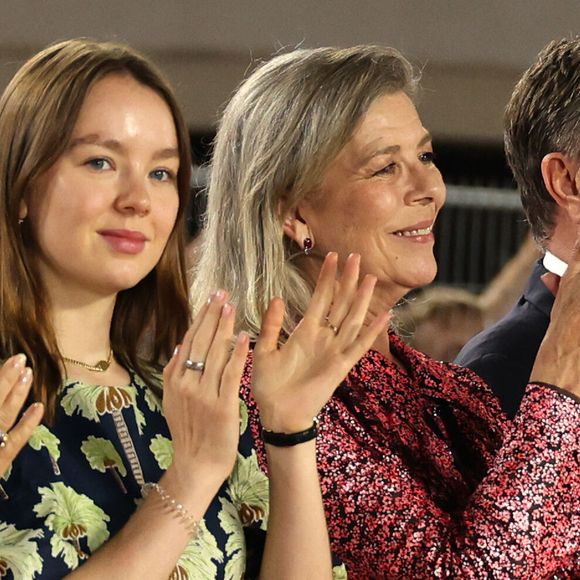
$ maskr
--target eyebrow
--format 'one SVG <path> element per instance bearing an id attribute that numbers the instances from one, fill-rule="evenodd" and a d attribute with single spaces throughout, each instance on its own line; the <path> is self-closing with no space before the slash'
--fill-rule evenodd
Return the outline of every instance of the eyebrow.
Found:
<path id="1" fill-rule="evenodd" d="M 112 139 L 102 139 L 97 133 L 88 135 L 73 139 L 68 146 L 69 151 L 70 150 L 83 145 L 97 145 L 122 154 L 125 150 L 125 147 L 118 140 Z M 166 148 L 156 151 L 152 158 L 155 160 L 162 160 L 180 157 L 178 148 Z"/>
<path id="2" fill-rule="evenodd" d="M 363 165 L 367 163 L 375 157 L 377 156 L 390 154 L 397 153 L 402 148 L 398 145 L 391 145 L 379 149 L 374 151 L 365 157 L 363 161 Z M 417 144 L 417 149 L 432 141 L 432 135 L 428 132 L 426 132 Z"/>

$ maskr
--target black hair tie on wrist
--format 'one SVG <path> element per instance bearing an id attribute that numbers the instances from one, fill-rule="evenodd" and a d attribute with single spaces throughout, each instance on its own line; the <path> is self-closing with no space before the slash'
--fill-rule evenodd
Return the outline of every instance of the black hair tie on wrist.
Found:
<path id="1" fill-rule="evenodd" d="M 315 439 L 317 435 L 318 420 L 315 418 L 311 427 L 303 431 L 292 433 L 281 433 L 268 430 L 262 428 L 262 438 L 265 443 L 278 447 L 286 447 L 293 446 Z"/>

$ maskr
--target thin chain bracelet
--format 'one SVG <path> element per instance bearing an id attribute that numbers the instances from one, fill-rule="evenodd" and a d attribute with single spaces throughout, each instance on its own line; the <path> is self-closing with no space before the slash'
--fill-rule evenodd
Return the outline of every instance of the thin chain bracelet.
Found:
<path id="1" fill-rule="evenodd" d="M 180 517 L 186 528 L 193 538 L 199 538 L 201 531 L 200 525 L 183 505 L 179 503 L 158 483 L 146 483 L 141 487 L 142 496 L 146 498 L 153 489 L 159 496 L 165 506 Z"/>

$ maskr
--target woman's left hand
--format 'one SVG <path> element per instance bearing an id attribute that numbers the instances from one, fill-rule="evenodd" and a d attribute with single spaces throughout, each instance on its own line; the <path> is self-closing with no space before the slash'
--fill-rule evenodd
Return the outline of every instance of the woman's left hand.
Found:
<path id="1" fill-rule="evenodd" d="M 35 403 L 29 406 L 20 419 L 16 421 L 19 413 L 26 400 L 32 384 L 32 369 L 26 366 L 26 358 L 22 353 L 8 359 L 0 368 L 0 476 L 2 476 L 28 440 L 42 419 L 44 407 L 39 403 Z"/>
<path id="2" fill-rule="evenodd" d="M 355 254 L 348 256 L 342 275 L 337 279 L 337 253 L 330 253 L 325 259 L 309 306 L 304 316 L 284 345 L 277 348 L 284 314 L 284 302 L 279 298 L 273 298 L 264 316 L 260 334 L 253 353 L 252 391 L 260 409 L 261 422 L 265 429 L 287 433 L 299 432 L 311 426 L 313 420 L 351 368 L 371 346 L 381 331 L 385 332 L 390 314 L 386 312 L 375 318 L 369 326 L 363 326 L 376 282 L 376 277 L 367 275 L 359 285 L 360 256 Z"/>

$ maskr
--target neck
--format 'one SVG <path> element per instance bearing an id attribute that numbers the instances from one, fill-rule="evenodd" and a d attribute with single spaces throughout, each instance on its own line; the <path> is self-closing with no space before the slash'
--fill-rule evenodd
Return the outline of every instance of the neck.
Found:
<path id="1" fill-rule="evenodd" d="M 92 366 L 103 360 L 107 360 L 111 350 L 110 337 L 111 324 L 117 295 L 115 292 L 92 292 L 85 288 L 65 284 L 46 275 L 44 282 L 49 297 L 48 301 L 53 328 L 60 353 L 64 357 Z M 127 370 L 112 357 L 110 366 L 103 372 L 98 372 L 74 363 L 66 362 L 62 370 L 67 379 L 78 380 L 89 384 L 110 385 L 128 385 L 130 378 Z"/>
<path id="2" fill-rule="evenodd" d="M 83 300 L 76 296 L 63 301 L 58 298 L 51 297 L 51 309 L 53 326 L 60 351 L 63 356 L 90 364 L 107 359 L 110 351 L 110 329 L 115 302 L 115 296 L 90 300 Z"/>
<path id="3" fill-rule="evenodd" d="M 567 264 L 569 263 L 572 257 L 572 250 L 574 246 L 573 244 L 569 247 L 564 243 L 555 242 L 551 239 L 546 245 L 546 250 Z"/>
<path id="4" fill-rule="evenodd" d="M 555 218 L 555 224 L 545 245 L 546 249 L 561 260 L 569 264 L 572 258 L 573 251 L 578 233 L 578 229 L 574 220 L 565 212 L 561 211 L 557 211 Z"/>
<path id="5" fill-rule="evenodd" d="M 367 314 L 365 325 L 369 325 L 380 315 L 386 311 L 390 312 L 399 301 L 407 292 L 400 289 L 397 292 L 395 289 L 384 284 L 377 284 Z M 388 329 L 385 329 L 385 332 L 381 332 L 371 347 L 379 352 L 388 359 L 398 364 L 391 353 L 388 333 Z"/>

